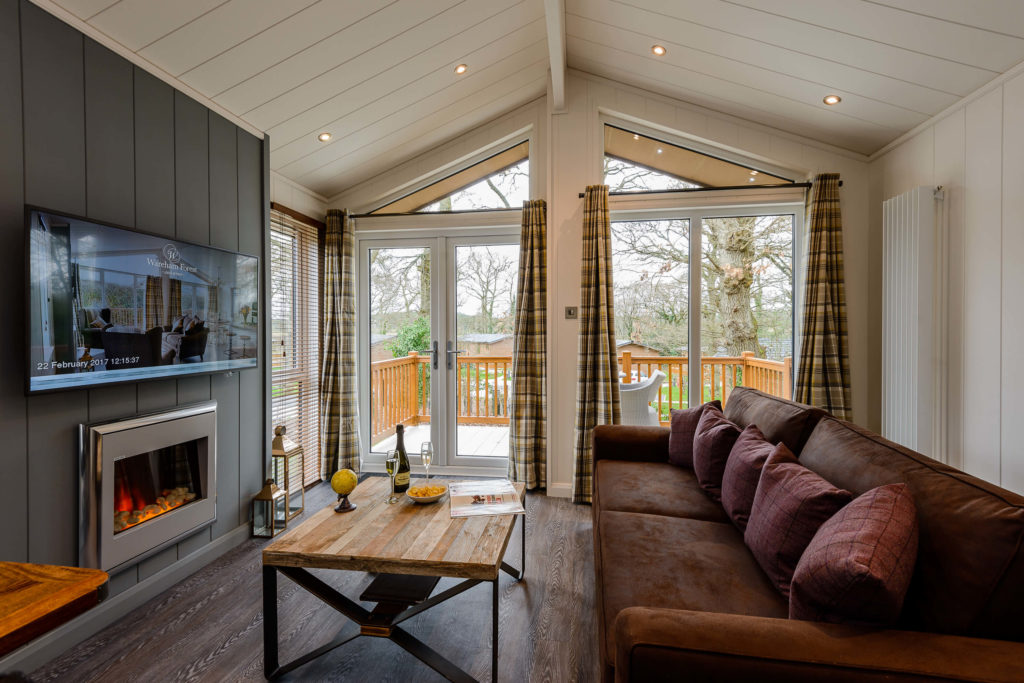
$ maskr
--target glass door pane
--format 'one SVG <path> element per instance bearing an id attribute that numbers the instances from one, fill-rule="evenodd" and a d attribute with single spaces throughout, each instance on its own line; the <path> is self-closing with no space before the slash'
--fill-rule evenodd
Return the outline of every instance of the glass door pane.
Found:
<path id="1" fill-rule="evenodd" d="M 793 353 L 793 250 L 794 216 L 790 214 L 702 218 L 701 367 L 702 401 L 726 400 L 734 386 L 748 386 L 785 398 L 791 398 L 791 365 Z"/>
<path id="2" fill-rule="evenodd" d="M 657 422 L 669 424 L 671 410 L 690 406 L 688 378 L 689 322 L 689 273 L 690 223 L 688 219 L 660 219 L 612 222 L 613 275 L 616 336 L 620 371 L 620 393 L 624 424 L 653 424 L 652 408 Z M 665 374 L 659 391 L 652 395 L 642 385 L 658 370 Z"/>
<path id="3" fill-rule="evenodd" d="M 519 244 L 477 244 L 454 245 L 453 318 L 454 339 L 449 339 L 450 376 L 456 414 L 455 455 L 506 458 L 508 454 L 509 422 L 507 399 L 511 380 L 510 376 L 519 252 Z"/>
<path id="4" fill-rule="evenodd" d="M 369 392 L 370 452 L 383 453 L 395 446 L 395 425 L 402 423 L 405 427 L 405 447 L 410 454 L 418 452 L 420 442 L 431 440 L 431 357 L 428 351 L 435 337 L 431 333 L 431 248 L 426 246 L 369 248 L 368 316 L 370 357 Z"/>

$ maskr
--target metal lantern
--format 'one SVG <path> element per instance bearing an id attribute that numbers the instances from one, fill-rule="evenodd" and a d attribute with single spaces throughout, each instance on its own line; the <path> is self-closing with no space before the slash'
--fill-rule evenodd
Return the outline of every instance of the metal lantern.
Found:
<path id="1" fill-rule="evenodd" d="M 273 479 L 267 479 L 263 488 L 252 500 L 251 506 L 252 528 L 252 536 L 270 538 L 285 530 L 287 522 L 287 508 L 286 493 L 275 484 Z"/>
<path id="2" fill-rule="evenodd" d="M 300 446 L 286 436 L 286 426 L 280 425 L 275 428 L 275 435 L 272 442 L 273 472 L 275 481 L 284 489 L 289 521 L 304 510 L 304 490 L 303 483 L 304 461 L 304 451 Z"/>

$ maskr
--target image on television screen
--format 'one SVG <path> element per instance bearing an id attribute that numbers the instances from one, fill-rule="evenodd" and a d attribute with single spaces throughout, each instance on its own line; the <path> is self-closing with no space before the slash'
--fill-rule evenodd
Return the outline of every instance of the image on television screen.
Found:
<path id="1" fill-rule="evenodd" d="M 29 393 L 129 381 L 257 367 L 260 338 L 259 260 L 252 256 L 145 234 L 34 209 L 28 216 L 28 295 Z"/>

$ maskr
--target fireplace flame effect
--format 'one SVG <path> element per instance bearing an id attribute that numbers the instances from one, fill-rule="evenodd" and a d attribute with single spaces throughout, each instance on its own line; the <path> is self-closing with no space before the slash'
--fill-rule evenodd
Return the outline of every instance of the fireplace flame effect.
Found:
<path id="1" fill-rule="evenodd" d="M 190 502 L 196 498 L 196 494 L 185 487 L 178 487 L 171 489 L 164 489 L 161 496 L 157 497 L 153 503 L 147 503 L 145 494 L 136 488 L 130 488 L 123 484 L 123 480 L 118 479 L 115 494 L 114 534 L 118 533 Z"/>

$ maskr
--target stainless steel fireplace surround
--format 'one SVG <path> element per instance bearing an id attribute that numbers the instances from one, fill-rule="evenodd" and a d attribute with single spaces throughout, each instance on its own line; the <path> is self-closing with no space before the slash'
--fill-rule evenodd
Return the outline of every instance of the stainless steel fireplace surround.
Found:
<path id="1" fill-rule="evenodd" d="M 80 463 L 81 485 L 80 500 L 79 565 L 111 571 L 140 560 L 213 523 L 216 518 L 216 401 L 207 401 L 162 412 L 105 423 L 80 426 Z"/>

